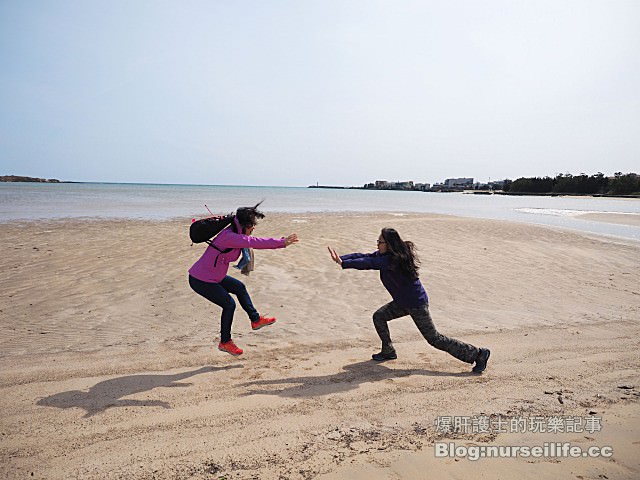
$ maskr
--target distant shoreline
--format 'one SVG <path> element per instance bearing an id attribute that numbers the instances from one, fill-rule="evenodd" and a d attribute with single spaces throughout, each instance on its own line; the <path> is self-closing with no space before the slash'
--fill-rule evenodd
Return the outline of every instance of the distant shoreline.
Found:
<path id="1" fill-rule="evenodd" d="M 567 193 L 547 193 L 525 192 L 508 192 L 500 191 L 478 190 L 441 189 L 428 191 L 425 193 L 469 193 L 477 195 L 493 195 L 518 196 L 535 196 L 558 197 L 592 197 L 615 198 L 640 198 L 640 195 L 626 195 L 604 194 Z M 373 191 L 391 191 L 404 192 L 409 191 L 413 192 L 421 190 L 409 190 L 385 188 L 374 188 L 352 187 L 317 185 L 311 185 L 306 188 L 319 189 L 342 189 L 346 190 L 351 189 Z"/>
<path id="2" fill-rule="evenodd" d="M 608 198 L 616 198 L 639 199 L 640 195 L 634 194 L 627 195 L 617 194 L 599 194 L 548 192 L 543 193 L 529 192 L 506 192 L 499 190 L 471 190 L 449 189 L 443 189 L 439 190 L 430 190 L 425 192 L 430 193 L 466 193 L 478 195 L 532 196 L 549 197 L 577 197 Z M 64 180 L 12 175 L 5 176 L 0 176 L 0 183 L 42 183 L 65 184 L 105 184 L 128 185 L 174 185 L 191 186 L 232 187 L 244 187 L 240 185 L 203 185 L 181 184 L 168 184 L 146 183 L 100 182 L 69 181 Z M 396 191 L 400 192 L 409 191 L 422 191 L 420 190 L 409 190 L 385 188 L 368 188 L 352 186 L 348 187 L 343 186 L 321 185 L 311 185 L 305 188 L 316 189 L 351 190 L 382 191 Z M 257 187 L 268 187 L 266 186 L 254 186 Z"/>

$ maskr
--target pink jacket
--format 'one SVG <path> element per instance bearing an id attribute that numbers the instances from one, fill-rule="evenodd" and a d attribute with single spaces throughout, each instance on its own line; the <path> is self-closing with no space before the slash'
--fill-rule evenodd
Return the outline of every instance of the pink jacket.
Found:
<path id="1" fill-rule="evenodd" d="M 261 238 L 235 233 L 230 226 L 219 233 L 217 237 L 212 241 L 213 245 L 221 250 L 232 248 L 228 253 L 222 253 L 217 249 L 209 245 L 199 260 L 194 263 L 188 273 L 193 277 L 204 282 L 215 283 L 220 282 L 227 274 L 230 264 L 238 259 L 242 248 L 265 249 L 285 248 L 285 238 L 276 239 L 274 238 Z M 235 217 L 234 220 L 238 231 L 243 231 Z"/>

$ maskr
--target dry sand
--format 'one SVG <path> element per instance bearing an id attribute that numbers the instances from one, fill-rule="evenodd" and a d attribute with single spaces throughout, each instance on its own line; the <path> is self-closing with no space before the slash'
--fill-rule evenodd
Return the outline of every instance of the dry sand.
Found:
<path id="1" fill-rule="evenodd" d="M 254 234 L 275 237 L 297 231 L 302 242 L 284 250 L 256 251 L 256 271 L 244 278 L 258 310 L 279 317 L 275 325 L 252 333 L 245 313 L 237 308 L 233 337 L 246 353 L 237 359 L 216 350 L 220 310 L 189 290 L 186 271 L 204 247 L 188 245 L 186 222 L 62 221 L 1 225 L 0 388 L 0 478 L 249 479 L 591 478 L 640 479 L 640 354 L 640 244 L 521 224 L 430 215 L 325 215 L 268 215 Z M 439 331 L 493 351 L 486 373 L 472 376 L 469 366 L 427 345 L 408 317 L 391 322 L 399 359 L 376 365 L 369 357 L 380 347 L 370 315 L 389 298 L 375 272 L 341 271 L 330 259 L 325 247 L 330 244 L 340 252 L 373 251 L 380 227 L 393 226 L 417 244 L 423 265 L 420 275 L 430 296 L 432 314 Z M 454 442 L 458 445 L 534 445 L 565 441 L 582 446 L 613 446 L 612 458 L 488 458 L 477 461 L 434 457 L 436 441 Z M 492 418 L 600 419 L 602 430 L 570 433 L 499 432 L 493 423 L 489 431 L 445 433 L 435 427 L 437 417 L 477 418 Z"/>

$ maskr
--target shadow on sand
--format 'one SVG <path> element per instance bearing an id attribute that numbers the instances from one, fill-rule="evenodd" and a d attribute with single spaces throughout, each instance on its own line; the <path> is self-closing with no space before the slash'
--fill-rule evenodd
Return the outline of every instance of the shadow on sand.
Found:
<path id="1" fill-rule="evenodd" d="M 206 366 L 195 370 L 169 375 L 133 375 L 111 379 L 100 382 L 92 387 L 87 391 L 73 390 L 52 395 L 41 399 L 36 402 L 37 405 L 64 409 L 77 407 L 85 410 L 84 418 L 88 418 L 109 408 L 122 407 L 159 406 L 167 409 L 171 408 L 167 402 L 156 400 L 121 399 L 127 396 L 147 391 L 160 387 L 189 387 L 192 383 L 178 383 L 182 380 L 204 373 L 208 373 L 235 368 L 242 368 L 242 365 L 231 365 L 223 367 Z"/>
<path id="2" fill-rule="evenodd" d="M 397 369 L 389 368 L 384 364 L 369 360 L 345 365 L 342 372 L 329 375 L 297 377 L 268 380 L 257 380 L 240 384 L 241 388 L 246 386 L 249 390 L 241 395 L 246 396 L 259 394 L 292 397 L 307 397 L 330 394 L 348 391 L 357 388 L 361 384 L 380 381 L 388 379 L 413 376 L 477 377 L 477 375 L 470 372 L 444 372 L 421 369 Z M 288 385 L 283 388 L 272 388 L 280 385 Z M 263 386 L 268 388 L 253 388 Z"/>

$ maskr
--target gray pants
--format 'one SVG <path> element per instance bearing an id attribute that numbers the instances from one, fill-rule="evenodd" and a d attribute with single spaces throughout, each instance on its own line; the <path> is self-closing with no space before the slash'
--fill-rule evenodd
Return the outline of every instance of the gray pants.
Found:
<path id="1" fill-rule="evenodd" d="M 388 321 L 397 318 L 410 315 L 421 333 L 428 343 L 434 347 L 450 354 L 461 361 L 468 363 L 474 363 L 478 357 L 479 349 L 474 346 L 443 335 L 436 330 L 429 312 L 428 304 L 415 308 L 403 308 L 393 301 L 378 309 L 373 315 L 373 321 L 377 332 L 382 342 L 382 349 L 383 353 L 390 353 L 395 351 L 390 337 L 388 325 Z"/>

